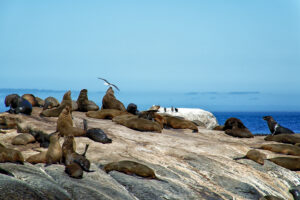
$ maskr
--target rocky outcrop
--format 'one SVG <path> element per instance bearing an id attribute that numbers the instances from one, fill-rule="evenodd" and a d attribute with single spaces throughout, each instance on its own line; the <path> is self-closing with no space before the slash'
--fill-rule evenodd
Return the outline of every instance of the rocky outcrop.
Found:
<path id="1" fill-rule="evenodd" d="M 75 137 L 77 153 L 84 152 L 85 145 L 90 144 L 86 156 L 92 163 L 90 170 L 95 172 L 83 172 L 83 179 L 74 179 L 65 174 L 63 165 L 53 165 L 46 167 L 42 164 L 32 165 L 28 163 L 21 165 L 10 163 L 0 163 L 0 184 L 1 190 L 0 199 L 163 199 L 206 199 L 217 200 L 221 199 L 254 200 L 267 195 L 271 195 L 290 200 L 294 199 L 288 189 L 300 184 L 300 177 L 298 173 L 279 166 L 265 159 L 264 166 L 248 159 L 233 160 L 233 158 L 244 156 L 253 147 L 274 143 L 273 141 L 265 141 L 263 136 L 256 136 L 252 138 L 234 138 L 227 135 L 222 131 L 215 131 L 199 128 L 199 133 L 193 133 L 189 130 L 181 129 L 163 129 L 161 133 L 136 131 L 111 121 L 86 117 L 85 113 L 73 111 L 73 122 L 76 127 L 82 127 L 82 119 L 86 119 L 90 128 L 101 128 L 113 142 L 106 144 L 95 142 L 86 137 Z M 25 124 L 28 129 L 37 128 L 48 134 L 56 130 L 57 117 L 46 118 L 38 116 L 42 108 L 34 108 L 31 116 L 0 113 L 0 119 L 4 122 L 4 118 L 9 118 L 8 122 L 12 124 L 13 118 L 19 119 L 14 122 Z M 131 160 L 145 165 L 154 170 L 158 179 L 149 179 L 130 175 L 115 171 L 106 172 L 102 169 L 105 164 L 123 160 Z M 39 147 L 39 143 L 32 143 L 24 145 L 12 145 L 13 138 L 19 134 L 15 128 L 14 130 L 0 135 L 0 140 L 6 147 L 21 151 L 25 159 L 47 149 Z M 266 154 L 268 159 L 279 156 L 278 154 L 265 150 L 257 150 Z M 5 170 L 10 172 L 14 177 L 4 174 Z M 63 143 L 62 137 L 59 144 Z"/>
<path id="2" fill-rule="evenodd" d="M 192 121 L 196 121 L 194 122 L 199 125 L 202 124 L 208 129 L 212 129 L 218 125 L 217 119 L 216 118 L 212 113 L 201 109 L 193 108 L 177 108 L 178 112 L 174 111 L 172 112 L 170 108 L 167 108 L 165 113 L 164 108 L 160 107 L 162 108 L 159 108 L 159 113 L 164 113 L 173 116 L 183 117 L 184 119 Z"/>

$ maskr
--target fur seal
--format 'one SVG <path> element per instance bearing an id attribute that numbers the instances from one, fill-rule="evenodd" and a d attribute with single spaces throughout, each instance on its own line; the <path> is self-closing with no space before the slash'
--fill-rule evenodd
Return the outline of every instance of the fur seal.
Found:
<path id="1" fill-rule="evenodd" d="M 225 126 L 219 125 L 215 127 L 212 129 L 218 131 L 223 131 L 224 127 Z"/>
<path id="2" fill-rule="evenodd" d="M 267 159 L 274 163 L 285 168 L 289 169 L 293 171 L 299 171 L 300 169 L 300 157 L 275 157 L 273 158 Z"/>
<path id="3" fill-rule="evenodd" d="M 114 109 L 101 109 L 103 110 L 93 111 L 88 111 L 86 114 L 86 116 L 93 118 L 100 119 L 111 119 L 117 116 L 125 114 L 129 114 L 126 112 Z"/>
<path id="4" fill-rule="evenodd" d="M 86 145 L 84 153 L 81 155 L 77 153 L 76 152 L 74 145 L 75 144 L 74 136 L 66 136 L 64 139 L 63 148 L 62 146 L 63 155 L 63 159 L 66 166 L 67 166 L 73 163 L 77 163 L 84 171 L 89 172 L 93 172 L 89 170 L 90 166 L 90 162 L 85 156 L 89 146 L 88 144 Z"/>
<path id="5" fill-rule="evenodd" d="M 265 154 L 260 152 L 256 150 L 249 150 L 246 155 L 242 157 L 235 158 L 232 160 L 247 159 L 253 160 L 253 161 L 262 165 L 264 165 L 264 160 L 267 158 Z"/>
<path id="6" fill-rule="evenodd" d="M 143 177 L 148 178 L 157 179 L 157 178 L 153 170 L 145 165 L 133 161 L 125 160 L 124 161 L 114 162 L 107 164 L 104 167 L 105 172 L 107 173 L 114 170 L 117 171 L 125 173 L 130 175 L 134 174 Z"/>
<path id="7" fill-rule="evenodd" d="M 57 163 L 61 163 L 62 155 L 62 147 L 60 145 L 59 140 L 60 136 L 58 132 L 54 133 L 56 134 L 51 135 L 50 139 L 50 143 L 46 154 L 46 164 L 48 165 Z"/>
<path id="8" fill-rule="evenodd" d="M 36 96 L 35 98 L 37 103 L 37 106 L 40 107 L 44 107 L 45 102 L 44 101 L 44 100 Z"/>
<path id="9" fill-rule="evenodd" d="M 83 171 L 81 167 L 81 166 L 76 163 L 72 163 L 68 165 L 66 165 L 65 170 L 65 171 L 70 177 L 80 179 L 83 177 Z"/>
<path id="10" fill-rule="evenodd" d="M 42 131 L 38 130 L 29 130 L 29 133 L 34 137 L 36 141 L 40 143 L 40 147 L 48 148 L 48 147 L 50 143 L 50 136 L 55 133 L 47 134 Z"/>
<path id="11" fill-rule="evenodd" d="M 30 115 L 32 111 L 32 107 L 31 103 L 27 100 L 23 98 L 16 94 L 12 94 L 7 96 L 6 95 L 5 102 L 6 107 L 10 106 L 10 108 L 7 112 L 14 114 L 22 113 L 25 114 Z"/>
<path id="12" fill-rule="evenodd" d="M 85 112 L 89 111 L 88 110 L 88 106 L 89 102 L 87 94 L 87 89 L 82 89 L 80 92 L 80 93 L 77 100 L 78 107 L 78 111 Z"/>
<path id="13" fill-rule="evenodd" d="M 12 144 L 15 145 L 26 145 L 26 144 L 35 142 L 35 138 L 30 134 L 28 133 L 25 133 L 17 135 L 14 139 L 13 137 Z"/>
<path id="14" fill-rule="evenodd" d="M 37 154 L 31 156 L 26 159 L 26 162 L 28 162 L 32 164 L 42 163 L 46 163 L 46 157 L 47 151 L 42 151 L 44 152 L 41 152 Z"/>
<path id="15" fill-rule="evenodd" d="M 44 103 L 43 110 L 50 109 L 56 107 L 58 107 L 60 104 L 58 100 L 56 98 L 52 97 L 47 97 L 44 101 Z"/>
<path id="16" fill-rule="evenodd" d="M 289 155 L 300 156 L 300 147 L 294 145 L 286 144 L 265 144 L 258 148 L 261 149 L 268 150 L 273 152 L 278 153 Z"/>
<path id="17" fill-rule="evenodd" d="M 57 121 L 57 131 L 59 131 L 62 136 L 70 135 L 77 136 L 85 136 L 86 132 L 86 130 L 75 127 L 73 127 L 73 122 L 71 114 L 71 109 L 69 106 L 65 106 L 65 107 L 60 114 Z"/>
<path id="18" fill-rule="evenodd" d="M 126 110 L 123 104 L 123 102 L 122 104 L 119 100 L 118 101 L 114 95 L 114 92 L 111 86 L 106 92 L 106 93 L 102 100 L 102 109 L 115 109 L 120 110 L 126 112 Z"/>
<path id="19" fill-rule="evenodd" d="M 141 118 L 149 120 L 154 120 L 155 116 L 155 112 L 156 113 L 159 111 L 157 110 L 149 110 L 145 111 L 142 111 L 138 113 L 138 117 Z"/>
<path id="20" fill-rule="evenodd" d="M 284 143 L 293 144 L 300 143 L 300 136 L 297 135 L 299 134 L 280 134 L 276 135 L 269 135 L 264 138 L 264 140 L 269 141 L 274 141 Z"/>
<path id="21" fill-rule="evenodd" d="M 228 119 L 227 119 L 224 125 L 223 129 L 227 135 L 234 136 L 232 137 L 247 138 L 251 138 L 255 137 L 253 135 L 248 128 L 244 125 L 240 119 L 234 118 L 233 117 Z"/>
<path id="22" fill-rule="evenodd" d="M 112 143 L 112 139 L 108 138 L 107 136 L 104 132 L 104 131 L 99 128 L 90 128 L 92 129 L 88 129 L 86 133 L 86 136 L 92 140 L 98 142 L 105 144 L 108 143 Z"/>
<path id="23" fill-rule="evenodd" d="M 272 135 L 283 134 L 283 133 L 288 134 L 293 134 L 295 133 L 291 130 L 280 125 L 274 120 L 272 116 L 266 116 L 262 118 L 267 121 L 268 125 L 269 128 Z"/>
<path id="24" fill-rule="evenodd" d="M 24 164 L 24 160 L 23 156 L 21 152 L 13 149 L 7 148 L 4 145 L 0 144 L 0 163 L 9 162 L 21 164 Z"/>
<path id="25" fill-rule="evenodd" d="M 34 95 L 32 94 L 23 94 L 21 98 L 25 99 L 31 103 L 32 107 L 37 107 L 38 105 L 37 101 Z"/>
<path id="26" fill-rule="evenodd" d="M 144 131 L 152 131 L 156 132 L 161 133 L 162 129 L 161 125 L 158 123 L 154 121 L 147 120 L 131 114 L 120 115 L 113 118 L 112 121 L 127 127 L 135 130 Z"/>
<path id="27" fill-rule="evenodd" d="M 298 188 L 299 187 L 294 187 L 296 188 L 292 188 L 288 191 L 293 195 L 294 200 L 300 200 L 300 192 Z"/>
<path id="28" fill-rule="evenodd" d="M 192 132 L 198 132 L 198 127 L 192 122 L 188 120 L 178 118 L 178 117 L 169 116 L 165 116 L 166 122 L 166 126 L 176 129 L 190 129 L 194 131 Z"/>
<path id="29" fill-rule="evenodd" d="M 127 109 L 126 109 L 128 113 L 130 113 L 136 115 L 139 113 L 138 108 L 137 110 L 137 105 L 133 103 L 129 103 L 131 104 L 128 104 Z"/>
<path id="30" fill-rule="evenodd" d="M 59 115 L 66 106 L 69 106 L 72 110 L 72 101 L 71 96 L 71 92 L 70 90 L 68 91 L 64 94 L 63 99 L 61 103 L 58 107 L 53 108 L 44 110 L 41 112 L 41 116 L 50 117 L 58 117 Z"/>

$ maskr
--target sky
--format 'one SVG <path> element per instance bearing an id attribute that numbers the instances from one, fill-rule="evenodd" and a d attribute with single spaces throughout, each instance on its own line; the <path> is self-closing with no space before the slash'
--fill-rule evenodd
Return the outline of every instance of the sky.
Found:
<path id="1" fill-rule="evenodd" d="M 190 94 L 207 94 L 211 93 L 236 95 L 249 93 L 253 100 L 268 94 L 279 95 L 279 104 L 300 107 L 299 75 L 300 71 L 300 0 L 199 0 L 179 1 L 175 0 L 155 1 L 115 1 L 98 1 L 55 0 L 51 1 L 29 0 L 0 0 L 0 88 L 12 88 L 66 90 L 79 90 L 85 88 L 92 91 L 107 89 L 97 77 L 102 77 L 117 85 L 124 92 L 178 92 Z M 270 98 L 265 98 L 264 103 L 270 102 Z"/>

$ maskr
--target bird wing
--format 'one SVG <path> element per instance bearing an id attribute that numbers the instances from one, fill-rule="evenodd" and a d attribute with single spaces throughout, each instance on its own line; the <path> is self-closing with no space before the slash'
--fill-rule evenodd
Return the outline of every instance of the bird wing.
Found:
<path id="1" fill-rule="evenodd" d="M 98 77 L 98 79 L 100 79 L 104 81 L 108 84 L 110 85 L 110 83 L 105 79 Z"/>
<path id="2" fill-rule="evenodd" d="M 120 91 L 118 87 L 116 85 L 112 84 L 109 84 L 115 87 L 118 91 Z"/>

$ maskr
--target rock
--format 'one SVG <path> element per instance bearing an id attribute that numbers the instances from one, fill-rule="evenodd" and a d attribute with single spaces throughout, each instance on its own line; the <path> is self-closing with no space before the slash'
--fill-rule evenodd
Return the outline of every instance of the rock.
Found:
<path id="1" fill-rule="evenodd" d="M 78 103 L 76 101 L 72 100 L 72 111 L 77 111 L 78 109 Z"/>
<path id="2" fill-rule="evenodd" d="M 167 112 L 164 112 L 164 108 L 160 107 L 162 108 L 159 108 L 159 113 L 164 113 L 173 116 L 177 116 L 182 117 L 187 120 L 194 121 L 196 120 L 202 122 L 205 126 L 208 129 L 212 129 L 218 125 L 218 123 L 216 118 L 212 113 L 201 109 L 191 108 L 178 108 L 178 112 L 171 112 L 171 108 L 167 108 Z"/>

